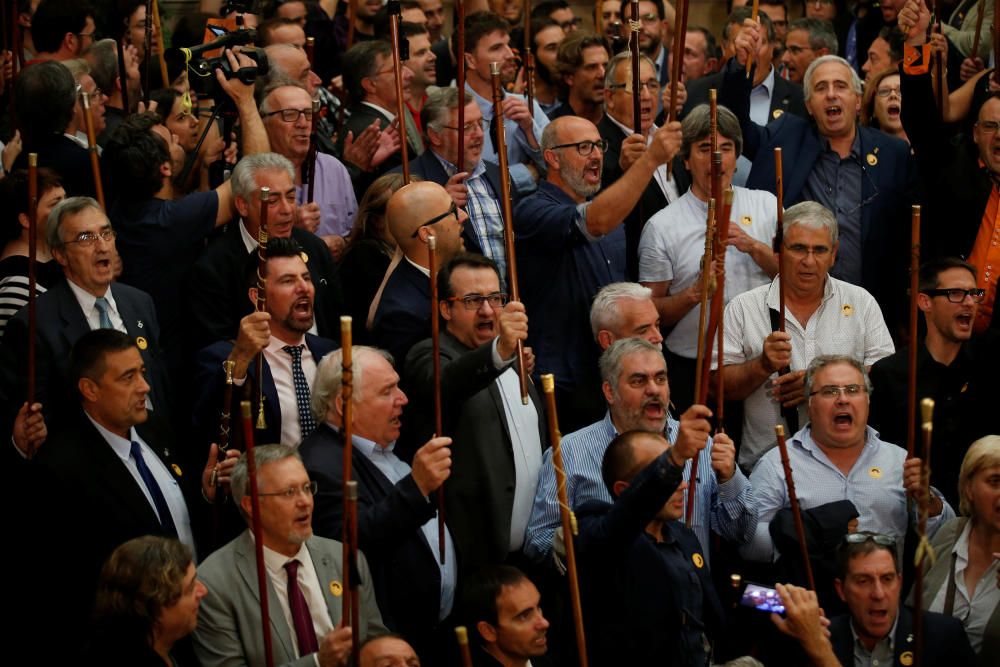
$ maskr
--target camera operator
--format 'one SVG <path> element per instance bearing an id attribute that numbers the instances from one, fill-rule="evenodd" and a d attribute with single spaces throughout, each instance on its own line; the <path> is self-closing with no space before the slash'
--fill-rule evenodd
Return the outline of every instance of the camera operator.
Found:
<path id="1" fill-rule="evenodd" d="M 171 357 L 178 352 L 178 340 L 183 328 L 182 286 L 210 232 L 235 216 L 234 196 L 228 182 L 211 191 L 193 193 L 175 201 L 173 179 L 176 163 L 170 158 L 178 139 L 166 127 L 141 116 L 133 116 L 116 129 L 109 139 L 103 154 L 103 162 L 113 194 L 109 212 L 117 237 L 117 245 L 124 264 L 121 281 L 144 290 L 153 297 L 162 330 L 163 347 Z M 233 74 L 229 80 L 219 69 L 214 72 L 219 86 L 236 106 L 242 140 L 241 155 L 247 155 L 269 151 L 269 140 L 255 103 L 252 76 L 256 71 L 256 64 L 247 54 L 226 50 L 225 57 Z"/>

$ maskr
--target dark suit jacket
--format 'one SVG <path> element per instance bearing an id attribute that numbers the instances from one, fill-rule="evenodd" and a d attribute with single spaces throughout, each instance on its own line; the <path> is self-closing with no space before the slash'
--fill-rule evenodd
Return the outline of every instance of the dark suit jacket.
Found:
<path id="1" fill-rule="evenodd" d="M 389 277 L 374 317 L 373 328 L 373 337 L 377 346 L 391 352 L 396 362 L 397 370 L 402 373 L 405 359 L 410 348 L 419 341 L 429 336 L 431 332 L 430 279 L 404 258 Z"/>
<path id="2" fill-rule="evenodd" d="M 79 620 L 87 619 L 93 604 L 99 570 L 112 551 L 126 540 L 145 535 L 163 535 L 159 520 L 142 490 L 124 464 L 78 407 L 75 413 L 58 424 L 59 431 L 49 437 L 34 459 L 22 465 L 35 489 L 45 489 L 18 510 L 33 513 L 36 519 L 31 538 L 32 550 L 42 560 L 33 562 L 28 571 L 59 572 L 59 576 L 33 578 L 41 592 L 32 591 L 39 600 L 59 600 L 61 610 Z M 184 470 L 175 464 L 174 453 L 152 428 L 138 424 L 136 431 L 166 465 L 184 491 L 192 521 L 204 502 L 197 497 L 201 470 Z M 67 650 L 78 651 L 83 644 L 69 642 Z M 68 624 L 80 631 L 86 630 L 86 623 Z"/>
<path id="3" fill-rule="evenodd" d="M 775 74 L 774 85 L 768 117 L 768 121 L 773 120 L 785 113 L 791 113 L 808 120 L 809 116 L 805 106 L 802 87 L 796 83 L 788 81 Z M 709 103 L 709 90 L 713 88 L 721 91 L 723 83 L 723 72 L 720 71 L 691 81 L 687 88 L 688 96 L 681 113 L 682 120 L 695 106 Z"/>
<path id="4" fill-rule="evenodd" d="M 67 281 L 61 280 L 37 299 L 36 358 L 36 400 L 42 403 L 50 430 L 58 418 L 75 414 L 79 404 L 79 394 L 69 375 L 70 351 L 78 339 L 90 330 L 90 326 Z M 147 380 L 151 387 L 149 397 L 157 414 L 169 419 L 169 387 L 159 345 L 159 326 L 152 300 L 146 293 L 121 283 L 112 283 L 110 290 L 129 336 L 136 340 L 147 369 Z M 9 426 L 26 397 L 28 331 L 27 322 L 28 308 L 22 308 L 8 323 L 0 352 L 0 391 L 8 397 L 4 411 L 5 427 Z"/>
<path id="5" fill-rule="evenodd" d="M 463 572 L 474 572 L 484 565 L 504 563 L 509 551 L 511 514 L 516 480 L 512 446 L 503 399 L 495 381 L 502 371 L 495 370 L 492 360 L 492 341 L 475 349 L 468 348 L 445 330 L 440 335 L 441 387 L 444 433 L 452 438 L 452 474 L 446 484 L 446 500 L 448 524 L 458 550 Z M 429 338 L 414 346 L 408 355 L 404 380 L 407 386 L 415 389 L 409 393 L 411 401 L 404 414 L 408 458 L 433 435 L 433 401 L 429 393 L 417 389 L 431 386 L 433 375 L 433 345 Z M 543 451 L 547 444 L 547 429 L 542 404 L 533 385 L 529 381 L 529 395 L 538 414 L 538 430 Z"/>
<path id="6" fill-rule="evenodd" d="M 443 186 L 448 182 L 449 176 L 431 149 L 427 149 L 418 158 L 410 160 L 410 168 L 411 174 Z M 491 162 L 485 161 L 485 176 L 493 191 L 495 197 L 499 202 L 501 190 L 500 172 L 498 166 Z M 483 254 L 481 245 L 471 224 L 464 224 L 462 234 L 466 251 Z M 512 182 L 510 189 L 511 190 L 512 207 L 520 198 Z M 392 170 L 401 173 L 402 166 Z"/>
<path id="7" fill-rule="evenodd" d="M 358 541 L 368 560 L 372 574 L 378 606 L 387 627 L 405 636 L 420 656 L 424 656 L 426 651 L 437 652 L 428 643 L 438 625 L 440 601 L 440 569 L 420 527 L 435 515 L 437 504 L 422 495 L 410 474 L 394 486 L 371 462 L 355 448 L 351 476 L 358 484 Z M 300 445 L 299 451 L 311 479 L 318 483 L 312 527 L 317 535 L 333 539 L 340 538 L 342 530 L 343 441 L 340 434 L 324 423 Z"/>
<path id="8" fill-rule="evenodd" d="M 245 276 L 248 265 L 252 260 L 243 241 L 238 221 L 228 224 L 223 234 L 210 243 L 193 268 L 188 287 L 192 332 L 190 337 L 195 351 L 218 341 L 236 338 L 240 320 L 254 310 L 249 298 Z M 290 237 L 300 245 L 307 256 L 307 263 L 315 289 L 314 308 L 318 335 L 334 340 L 339 340 L 339 317 L 345 310 L 340 280 L 332 257 L 324 242 L 312 233 L 293 227 Z"/>
<path id="9" fill-rule="evenodd" d="M 666 197 L 655 179 L 651 179 L 638 203 L 625 219 L 626 251 L 626 274 L 629 280 L 638 281 L 638 248 L 643 228 L 648 219 L 667 205 Z M 623 131 L 605 114 L 597 126 L 600 136 L 608 141 L 608 148 L 604 154 L 602 177 L 602 189 L 606 188 L 618 180 L 624 174 L 619 165 L 622 144 L 625 138 Z M 670 168 L 670 173 L 676 184 L 679 194 L 683 195 L 690 186 L 690 177 L 680 158 L 676 156 Z"/>
<path id="10" fill-rule="evenodd" d="M 862 183 L 862 286 L 870 292 L 886 307 L 895 305 L 904 287 L 900 281 L 908 254 L 908 221 L 916 175 L 907 143 L 882 132 L 858 125 L 863 174 Z M 732 110 L 739 120 L 743 136 L 743 154 L 754 162 L 745 187 L 775 192 L 775 162 L 773 149 L 780 146 L 783 152 L 784 206 L 788 207 L 805 199 L 803 192 L 813 166 L 827 143 L 819 134 L 815 124 L 793 114 L 785 114 L 762 128 L 749 119 L 750 81 L 745 78 L 743 69 L 734 66 L 735 60 L 726 65 L 719 103 Z"/>
<path id="11" fill-rule="evenodd" d="M 724 615 L 696 535 L 677 520 L 663 525 L 664 543 L 658 543 L 645 531 L 646 527 L 681 483 L 682 470 L 674 466 L 666 452 L 637 474 L 613 505 L 602 501 L 589 501 L 578 508 L 579 535 L 576 541 L 590 662 L 596 665 L 694 665 L 698 654 L 704 654 L 695 638 L 703 631 L 710 639 L 721 624 Z M 701 614 L 694 613 L 692 601 L 700 602 Z"/>
<path id="12" fill-rule="evenodd" d="M 197 355 L 194 386 L 197 396 L 194 405 L 193 417 L 198 446 L 204 448 L 218 440 L 220 412 L 223 404 L 225 388 L 225 374 L 222 364 L 233 349 L 233 343 L 229 341 L 220 341 L 200 351 Z M 270 367 L 265 356 L 263 363 L 263 395 L 266 430 L 255 432 L 256 444 L 279 443 L 281 434 L 281 417 L 279 400 Z M 240 411 L 239 404 L 248 393 L 252 408 L 252 416 L 255 421 L 258 413 L 256 385 L 256 363 L 250 363 L 243 388 L 233 386 L 230 410 L 232 428 L 230 444 L 244 450 L 242 429 L 238 427 Z M 333 341 L 306 333 L 305 342 L 317 363 L 327 354 L 338 347 Z M 282 443 L 295 446 L 299 443 Z"/>
<path id="13" fill-rule="evenodd" d="M 923 654 L 920 659 L 921 667 L 974 667 L 976 659 L 961 623 L 955 618 L 932 612 L 924 612 L 923 625 Z M 913 615 L 910 609 L 900 605 L 894 640 L 894 667 L 902 667 L 913 664 L 912 655 L 914 650 L 913 625 Z M 838 660 L 845 666 L 854 665 L 854 640 L 849 615 L 841 615 L 832 619 L 829 629 L 831 634 L 830 639 Z M 904 660 L 907 653 L 912 654 Z"/>
<path id="14" fill-rule="evenodd" d="M 27 168 L 27 154 L 35 151 L 38 155 L 38 166 L 52 169 L 58 173 L 67 196 L 95 196 L 95 184 L 88 150 L 61 133 L 52 135 L 26 146 L 14 164 L 14 168 Z"/>
<path id="15" fill-rule="evenodd" d="M 348 132 L 352 132 L 355 139 L 374 121 L 378 120 L 380 129 L 385 129 L 389 124 L 388 117 L 372 107 L 365 104 L 357 103 L 349 108 L 349 116 L 340 131 L 337 142 L 337 156 L 343 156 L 344 142 Z M 376 168 L 368 172 L 363 172 L 348 161 L 343 161 L 351 176 L 357 200 L 361 201 L 365 192 L 371 183 L 381 175 L 394 169 L 402 164 L 401 151 L 397 151 Z M 416 153 L 411 145 L 407 146 L 411 158 Z"/>

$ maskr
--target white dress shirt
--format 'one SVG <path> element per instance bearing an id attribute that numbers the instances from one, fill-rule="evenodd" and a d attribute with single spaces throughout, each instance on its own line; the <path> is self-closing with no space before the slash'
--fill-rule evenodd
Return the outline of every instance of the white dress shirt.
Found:
<path id="1" fill-rule="evenodd" d="M 95 304 L 97 297 L 83 289 L 67 278 L 67 284 L 78 302 L 91 330 L 101 329 L 100 320 L 100 314 Z M 109 305 L 107 313 L 114 328 L 123 333 L 128 333 L 113 296 L 112 291 L 109 286 L 104 295 Z"/>
<path id="2" fill-rule="evenodd" d="M 295 556 L 289 557 L 272 550 L 265 545 L 263 549 L 266 570 L 289 630 L 289 636 L 297 655 L 302 656 L 299 650 L 295 627 L 289 604 L 288 591 L 288 573 L 284 566 L 290 561 L 296 560 L 300 563 L 296 575 L 296 581 L 306 601 L 318 643 L 334 628 L 323 592 L 311 556 L 304 542 Z M 313 654 L 319 667 L 318 654 Z"/>

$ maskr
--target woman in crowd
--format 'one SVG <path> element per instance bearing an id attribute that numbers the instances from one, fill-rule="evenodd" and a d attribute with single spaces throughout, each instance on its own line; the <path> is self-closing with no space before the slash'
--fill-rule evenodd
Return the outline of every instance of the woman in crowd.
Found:
<path id="1" fill-rule="evenodd" d="M 175 539 L 152 536 L 131 539 L 117 548 L 105 563 L 100 576 L 95 608 L 93 640 L 89 655 L 102 665 L 144 667 L 182 666 L 196 664 L 186 643 L 179 643 L 196 628 L 200 601 L 207 593 L 206 587 L 198 580 L 190 549 Z"/>
<path id="2" fill-rule="evenodd" d="M 7 321 L 28 302 L 29 235 L 28 198 L 28 179 L 26 170 L 18 170 L 2 181 L 2 194 L 0 198 L 4 203 L 1 229 L 4 244 L 0 259 L 0 337 L 4 332 Z M 38 171 L 38 200 L 36 222 L 36 257 L 38 262 L 36 273 L 37 293 L 43 293 L 62 276 L 60 267 L 52 258 L 45 236 L 46 221 L 49 213 L 66 195 L 56 172 L 41 167 Z"/>
<path id="3" fill-rule="evenodd" d="M 909 142 L 901 121 L 901 109 L 900 76 L 896 68 L 885 70 L 872 76 L 871 83 L 867 83 L 862 106 L 862 121 L 866 126 L 874 128 Z"/>

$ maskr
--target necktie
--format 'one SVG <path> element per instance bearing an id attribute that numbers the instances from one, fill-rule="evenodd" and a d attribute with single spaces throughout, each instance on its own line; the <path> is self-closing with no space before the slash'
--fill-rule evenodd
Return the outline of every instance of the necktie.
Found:
<path id="1" fill-rule="evenodd" d="M 154 505 L 159 516 L 161 526 L 165 535 L 177 538 L 177 532 L 168 505 L 156 480 L 144 461 L 140 444 L 132 440 L 130 453 L 135 461 L 141 477 L 153 500 Z"/>
<path id="2" fill-rule="evenodd" d="M 310 390 L 301 366 L 302 345 L 297 346 L 285 346 L 281 348 L 292 357 L 292 376 L 298 414 L 300 430 L 300 437 L 304 439 L 315 429 L 316 425 L 311 412 L 310 403 Z"/>
<path id="3" fill-rule="evenodd" d="M 297 582 L 297 571 L 300 565 L 299 561 L 291 560 L 283 565 L 287 573 L 287 584 L 288 600 L 299 650 L 299 656 L 305 656 L 318 652 L 318 643 L 307 602 Z"/>
<path id="4" fill-rule="evenodd" d="M 95 307 L 98 311 L 100 328 L 105 329 L 114 329 L 108 313 L 110 305 L 105 297 L 97 297 L 95 301 Z"/>

